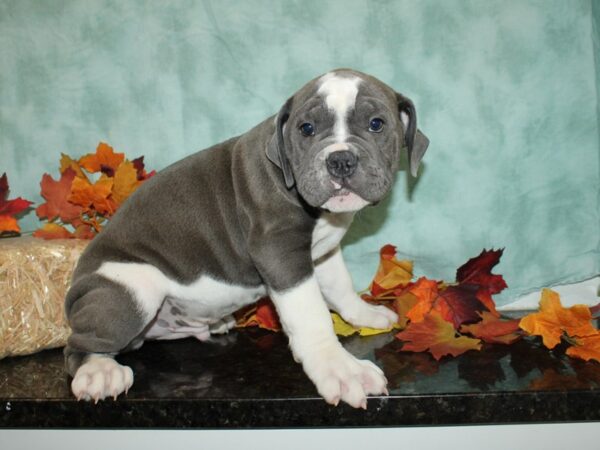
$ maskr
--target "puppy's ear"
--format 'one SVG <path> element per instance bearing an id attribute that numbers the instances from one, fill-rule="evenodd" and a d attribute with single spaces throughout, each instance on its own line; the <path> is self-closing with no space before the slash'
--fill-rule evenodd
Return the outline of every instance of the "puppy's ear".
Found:
<path id="1" fill-rule="evenodd" d="M 294 186 L 295 182 L 289 161 L 286 154 L 283 132 L 283 128 L 288 119 L 290 114 L 293 97 L 290 97 L 280 110 L 276 118 L 276 129 L 267 146 L 266 153 L 268 159 L 282 170 L 286 187 L 290 189 Z"/>
<path id="2" fill-rule="evenodd" d="M 408 150 L 408 155 L 410 171 L 413 177 L 417 176 L 419 164 L 429 144 L 429 140 L 421 131 L 417 129 L 417 120 L 416 111 L 413 102 L 409 99 L 398 93 L 396 93 L 400 118 L 404 128 L 404 132 L 405 144 Z"/>

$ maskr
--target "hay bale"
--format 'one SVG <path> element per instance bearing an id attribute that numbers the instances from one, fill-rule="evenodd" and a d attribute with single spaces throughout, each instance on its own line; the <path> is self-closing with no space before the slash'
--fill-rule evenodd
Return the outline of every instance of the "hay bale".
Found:
<path id="1" fill-rule="evenodd" d="M 31 354 L 41 350 L 64 346 L 70 331 L 64 313 L 64 297 L 70 284 L 72 272 L 79 257 L 89 241 L 76 239 L 68 240 L 51 240 L 47 241 L 31 237 L 0 239 L 0 357 Z"/>

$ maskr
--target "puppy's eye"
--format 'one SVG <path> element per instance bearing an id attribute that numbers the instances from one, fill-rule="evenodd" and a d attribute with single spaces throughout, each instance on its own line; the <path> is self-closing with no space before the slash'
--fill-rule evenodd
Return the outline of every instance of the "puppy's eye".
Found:
<path id="1" fill-rule="evenodd" d="M 369 124 L 369 131 L 374 132 L 381 132 L 383 128 L 384 122 L 382 119 L 378 118 L 372 118 Z"/>
<path id="2" fill-rule="evenodd" d="M 313 124 L 309 123 L 304 123 L 298 128 L 300 128 L 300 132 L 305 136 L 313 136 L 315 133 L 315 129 Z"/>

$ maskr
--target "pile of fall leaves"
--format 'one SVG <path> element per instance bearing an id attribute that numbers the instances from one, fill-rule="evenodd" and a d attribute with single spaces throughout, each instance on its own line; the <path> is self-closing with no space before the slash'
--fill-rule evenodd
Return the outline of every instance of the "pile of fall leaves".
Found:
<path id="1" fill-rule="evenodd" d="M 543 290 L 539 310 L 520 319 L 505 319 L 499 314 L 492 297 L 507 287 L 502 276 L 490 272 L 499 261 L 503 250 L 485 250 L 477 257 L 471 259 L 457 270 L 456 282 L 448 283 L 422 277 L 413 282 L 412 262 L 397 260 L 395 247 L 387 245 L 380 250 L 380 264 L 369 291 L 362 293 L 363 300 L 370 303 L 384 305 L 397 313 L 400 319 L 393 329 L 401 330 L 394 336 L 403 342 L 402 351 L 428 352 L 437 360 L 447 355 L 457 356 L 469 350 L 481 350 L 483 342 L 490 344 L 511 344 L 525 336 L 541 336 L 545 346 L 551 350 L 563 341 L 569 345 L 566 353 L 572 357 L 600 361 L 600 331 L 591 324 L 600 313 L 600 305 L 590 308 L 581 304 L 568 308 L 562 307 L 558 294 L 550 290 Z M 47 239 L 68 238 L 92 239 L 124 201 L 146 180 L 154 175 L 154 171 L 147 173 L 144 167 L 143 157 L 128 161 L 123 153 L 116 153 L 108 144 L 100 143 L 95 153 L 87 154 L 76 160 L 62 153 L 60 163 L 60 178 L 56 180 L 44 173 L 41 183 L 41 194 L 46 202 L 36 208 L 36 214 L 45 224 L 34 232 L 34 236 Z M 18 235 L 20 231 L 16 217 L 28 210 L 32 202 L 20 198 L 8 200 L 8 181 L 5 173 L 0 179 L 0 235 Z M 267 297 L 235 313 L 238 327 L 256 326 L 274 331 L 281 330 L 275 307 Z M 353 327 L 333 312 L 332 319 L 336 333 L 345 336 L 357 333 L 363 336 L 393 331 Z"/>
<path id="2" fill-rule="evenodd" d="M 34 236 L 46 239 L 58 239 L 73 238 L 90 239 L 100 232 L 105 223 L 128 197 L 146 180 L 155 174 L 155 170 L 147 174 L 144 165 L 144 156 L 128 161 L 123 153 L 115 153 L 112 147 L 105 143 L 101 142 L 94 153 L 87 154 L 76 160 L 65 154 L 61 154 L 58 180 L 53 179 L 51 175 L 44 174 L 40 183 L 42 196 L 46 201 L 35 209 L 36 214 L 43 223 L 42 227 L 34 232 Z M 8 191 L 8 181 L 5 173 L 0 180 L 0 235 L 18 235 L 20 231 L 16 217 L 28 209 L 32 202 L 19 198 L 7 201 Z"/>
<path id="3" fill-rule="evenodd" d="M 401 351 L 428 352 L 437 360 L 447 355 L 456 356 L 470 350 L 482 350 L 482 343 L 509 345 L 526 336 L 541 336 L 546 347 L 553 350 L 562 340 L 568 344 L 567 356 L 600 362 L 600 331 L 591 323 L 600 312 L 600 304 L 592 308 L 582 305 L 564 308 L 557 293 L 548 289 L 543 289 L 539 312 L 530 314 L 520 319 L 504 319 L 497 311 L 492 297 L 507 287 L 502 276 L 490 272 L 499 261 L 503 250 L 484 250 L 479 256 L 471 259 L 457 270 L 456 281 L 451 284 L 422 277 L 413 282 L 412 262 L 397 260 L 395 246 L 387 245 L 380 250 L 380 265 L 368 291 L 362 294 L 363 300 L 373 304 L 385 305 L 397 313 L 400 319 L 394 328 L 400 330 L 394 337 L 403 342 Z M 273 304 L 266 297 L 256 304 L 238 311 L 236 315 L 238 327 L 256 326 L 274 331 L 280 331 L 280 324 Z M 338 335 L 347 336 L 356 333 L 364 336 L 393 331 L 354 327 L 332 312 L 333 327 Z"/>

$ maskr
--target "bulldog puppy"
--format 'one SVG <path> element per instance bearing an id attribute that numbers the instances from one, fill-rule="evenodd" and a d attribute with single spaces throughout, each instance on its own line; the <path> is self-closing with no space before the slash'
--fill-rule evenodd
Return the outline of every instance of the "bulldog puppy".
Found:
<path id="1" fill-rule="evenodd" d="M 361 300 L 355 292 L 338 245 L 358 210 L 377 203 L 390 191 L 403 147 L 407 148 L 410 170 L 414 177 L 429 140 L 418 130 L 414 103 L 378 80 L 363 73 L 345 69 L 332 71 L 309 82 L 287 101 L 276 116 L 267 119 L 248 132 L 178 161 L 143 184 L 125 203 L 103 231 L 90 243 L 78 262 L 66 300 L 66 312 L 72 331 L 65 349 L 66 369 L 73 376 L 72 390 L 77 399 L 97 400 L 125 393 L 133 385 L 133 370 L 114 361 L 115 354 L 140 347 L 146 339 L 209 338 L 211 333 L 225 333 L 234 326 L 233 312 L 269 294 L 274 303 L 294 356 L 326 402 L 335 405 L 341 400 L 352 406 L 366 408 L 367 396 L 387 394 L 385 374 L 372 362 L 356 359 L 341 346 L 333 330 L 329 309 L 335 310 L 347 321 L 358 327 L 388 328 L 398 320 L 396 314 L 383 306 L 373 306 Z"/>

